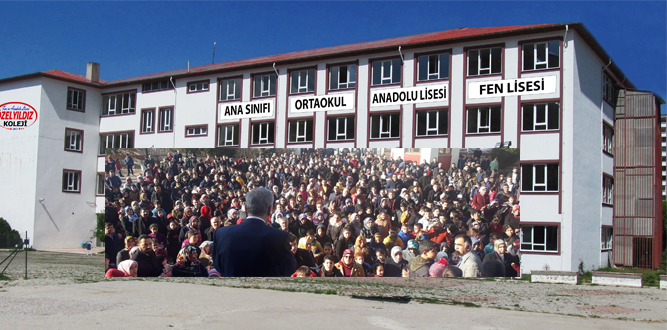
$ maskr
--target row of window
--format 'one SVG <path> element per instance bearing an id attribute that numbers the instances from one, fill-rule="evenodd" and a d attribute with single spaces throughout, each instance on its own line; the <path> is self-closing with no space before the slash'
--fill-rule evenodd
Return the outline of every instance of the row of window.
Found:
<path id="1" fill-rule="evenodd" d="M 173 132 L 173 107 L 168 107 L 164 108 L 159 108 L 158 115 L 158 133 L 167 132 Z M 155 132 L 155 109 L 142 109 L 141 114 L 141 121 L 140 130 L 141 134 L 147 134 Z"/>
<path id="2" fill-rule="evenodd" d="M 559 253 L 559 225 L 526 225 L 524 223 L 521 227 L 521 251 L 540 252 L 544 252 Z M 601 228 L 601 250 L 611 250 L 613 245 L 613 227 L 608 227 L 606 226 Z"/>

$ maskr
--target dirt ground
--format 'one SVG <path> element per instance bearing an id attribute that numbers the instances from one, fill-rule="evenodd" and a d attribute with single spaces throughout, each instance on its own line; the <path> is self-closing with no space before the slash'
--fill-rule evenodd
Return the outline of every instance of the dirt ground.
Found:
<path id="1" fill-rule="evenodd" d="M 237 288 L 248 293 L 269 290 L 276 294 L 300 293 L 325 302 L 336 296 L 365 301 L 369 303 L 407 303 L 406 306 L 425 305 L 456 307 L 485 314 L 492 310 L 497 313 L 531 312 L 530 315 L 585 319 L 590 321 L 607 320 L 615 328 L 632 321 L 630 326 L 643 328 L 656 325 L 663 329 L 667 320 L 667 291 L 654 288 L 631 288 L 588 285 L 582 286 L 559 284 L 530 283 L 526 281 L 506 279 L 478 279 L 474 280 L 434 278 L 416 279 L 388 278 L 381 279 L 367 278 L 356 279 L 234 278 L 177 278 L 155 279 L 108 279 L 103 277 L 103 255 L 88 256 L 79 254 L 39 252 L 34 251 L 28 254 L 28 280 L 24 279 L 24 254 L 17 255 L 0 279 L 0 301 L 8 302 L 18 298 L 7 299 L 11 294 L 37 290 L 54 291 L 56 296 L 69 297 L 73 289 L 89 290 L 97 285 L 96 294 L 112 293 L 125 290 L 133 294 L 131 287 L 142 283 L 143 287 L 157 285 L 161 288 L 172 286 L 180 288 L 184 284 L 194 284 L 198 291 L 218 290 Z M 39 302 L 44 314 L 49 314 L 57 301 L 53 298 Z M 160 304 L 160 300 L 148 298 L 147 303 Z M 0 261 L 6 257 L 9 252 L 0 252 Z M 19 305 L 26 310 L 28 305 Z"/>

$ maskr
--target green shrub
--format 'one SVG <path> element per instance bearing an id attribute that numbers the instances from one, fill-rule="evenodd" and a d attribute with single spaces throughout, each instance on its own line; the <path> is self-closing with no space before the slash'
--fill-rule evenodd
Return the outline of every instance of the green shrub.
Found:
<path id="1" fill-rule="evenodd" d="M 94 235 L 100 242 L 104 242 L 105 230 L 105 214 L 103 213 L 97 213 L 97 218 L 96 229 Z"/>
<path id="2" fill-rule="evenodd" d="M 11 227 L 7 221 L 0 217 L 0 248 L 13 248 L 17 245 L 22 246 L 22 240 L 19 232 L 11 228 Z"/>

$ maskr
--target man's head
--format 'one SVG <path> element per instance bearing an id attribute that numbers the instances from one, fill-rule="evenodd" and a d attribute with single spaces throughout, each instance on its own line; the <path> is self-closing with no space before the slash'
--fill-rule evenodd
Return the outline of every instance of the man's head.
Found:
<path id="1" fill-rule="evenodd" d="M 470 237 L 468 235 L 464 234 L 460 234 L 455 237 L 455 250 L 458 251 L 461 255 L 465 255 L 466 254 L 472 250 L 472 241 Z"/>
<path id="2" fill-rule="evenodd" d="M 106 222 L 105 225 L 105 234 L 111 236 L 115 233 L 115 229 L 112 223 L 108 222 Z"/>
<path id="3" fill-rule="evenodd" d="M 423 240 L 419 242 L 419 251 L 422 257 L 423 258 L 429 260 L 434 260 L 438 252 L 438 245 L 436 242 L 429 240 Z"/>
<path id="4" fill-rule="evenodd" d="M 141 235 L 138 239 L 138 244 L 139 248 L 142 253 L 147 253 L 151 251 L 152 251 L 152 238 L 147 235 Z"/>
<path id="5" fill-rule="evenodd" d="M 150 214 L 150 211 L 146 208 L 142 208 L 141 211 L 141 217 L 144 218 L 148 218 Z"/>
<path id="6" fill-rule="evenodd" d="M 221 227 L 222 227 L 223 223 L 222 219 L 221 219 L 218 217 L 214 217 L 210 219 L 211 223 L 211 227 L 215 230 Z"/>
<path id="7" fill-rule="evenodd" d="M 248 215 L 260 217 L 270 217 L 272 212 L 273 204 L 273 196 L 272 192 L 266 189 L 262 188 L 256 188 L 249 191 L 246 195 L 246 207 Z"/>

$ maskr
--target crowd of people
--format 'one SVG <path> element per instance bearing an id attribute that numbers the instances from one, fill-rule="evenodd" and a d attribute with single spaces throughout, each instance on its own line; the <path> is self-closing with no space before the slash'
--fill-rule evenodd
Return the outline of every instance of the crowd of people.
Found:
<path id="1" fill-rule="evenodd" d="M 351 277 L 512 277 L 520 275 L 519 224 L 519 170 L 511 164 L 502 164 L 477 150 L 461 155 L 450 165 L 433 160 L 419 163 L 377 154 L 372 149 L 344 150 L 317 149 L 287 154 L 261 154 L 255 157 L 197 156 L 191 153 L 170 152 L 162 160 L 147 156 L 138 175 L 133 174 L 134 161 L 129 154 L 116 160 L 109 155 L 106 166 L 105 191 L 106 275 L 110 277 L 248 276 Z M 120 161 L 125 162 L 127 176 L 122 177 Z M 274 254 L 284 249 L 290 253 Z"/>

